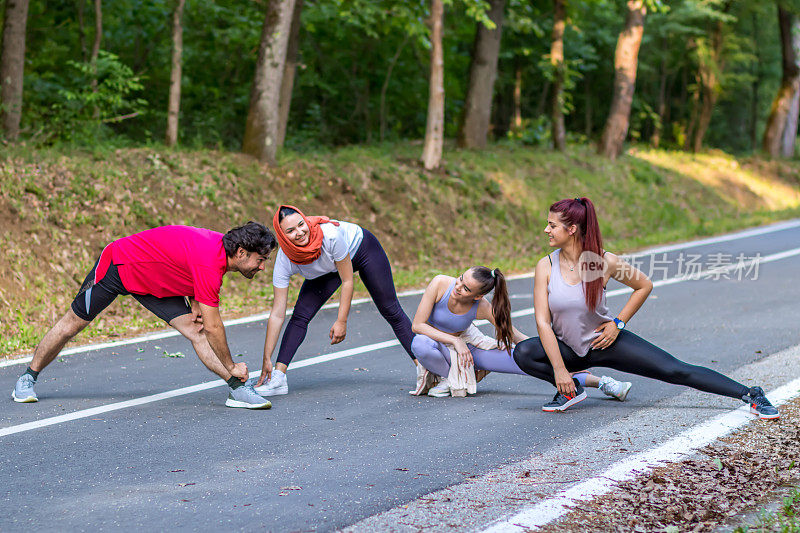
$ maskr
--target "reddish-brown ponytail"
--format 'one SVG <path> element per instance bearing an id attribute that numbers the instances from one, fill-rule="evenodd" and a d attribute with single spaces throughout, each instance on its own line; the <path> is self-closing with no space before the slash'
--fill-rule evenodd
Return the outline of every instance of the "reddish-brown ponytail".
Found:
<path id="1" fill-rule="evenodd" d="M 556 202 L 550 206 L 550 212 L 559 214 L 563 224 L 567 226 L 576 225 L 580 234 L 583 252 L 591 252 L 591 254 L 582 254 L 580 259 L 586 305 L 591 310 L 595 309 L 601 298 L 604 279 L 602 275 L 586 276 L 593 272 L 603 272 L 602 256 L 603 252 L 602 238 L 596 212 L 593 204 L 589 198 L 583 197 L 572 199 L 566 199 Z M 600 265 L 589 262 L 600 261 Z"/>

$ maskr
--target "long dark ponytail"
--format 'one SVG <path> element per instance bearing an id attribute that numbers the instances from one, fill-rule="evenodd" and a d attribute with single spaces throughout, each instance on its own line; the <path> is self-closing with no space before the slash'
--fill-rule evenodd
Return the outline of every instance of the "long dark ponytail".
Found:
<path id="1" fill-rule="evenodd" d="M 591 254 L 582 253 L 580 260 L 580 270 L 583 280 L 583 285 L 586 305 L 590 310 L 594 310 L 601 299 L 604 281 L 604 276 L 587 276 L 593 272 L 603 272 L 603 249 L 602 238 L 596 212 L 593 204 L 589 198 L 582 197 L 578 198 L 561 200 L 551 205 L 548 211 L 558 214 L 565 226 L 576 225 L 580 234 L 583 252 L 591 252 Z M 589 264 L 589 262 L 598 261 L 598 257 L 601 264 Z"/>
<path id="2" fill-rule="evenodd" d="M 492 270 L 484 266 L 476 266 L 472 268 L 472 274 L 475 280 L 482 284 L 481 293 L 485 294 L 494 289 L 494 295 L 492 299 L 492 312 L 495 319 L 496 326 L 496 338 L 502 346 L 510 355 L 514 337 L 511 316 L 511 307 L 505 278 L 502 272 L 496 268 Z"/>

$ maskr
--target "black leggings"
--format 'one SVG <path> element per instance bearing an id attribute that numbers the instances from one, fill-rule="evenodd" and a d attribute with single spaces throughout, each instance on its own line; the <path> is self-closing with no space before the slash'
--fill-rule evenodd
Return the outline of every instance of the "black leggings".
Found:
<path id="1" fill-rule="evenodd" d="M 621 331 L 615 342 L 604 350 L 590 349 L 586 356 L 580 357 L 569 347 L 559 340 L 558 345 L 567 370 L 573 372 L 592 367 L 605 367 L 670 383 L 687 386 L 703 391 L 739 399 L 744 395 L 749 393 L 749 388 L 709 368 L 685 363 L 663 350 L 628 331 Z M 516 345 L 513 354 L 515 360 L 521 369 L 530 375 L 549 382 L 555 385 L 553 368 L 538 337 L 532 337 Z"/>
<path id="2" fill-rule="evenodd" d="M 360 277 L 381 314 L 390 325 L 401 344 L 410 357 L 414 360 L 411 345 L 414 335 L 411 329 L 411 321 L 401 307 L 396 294 L 389 260 L 377 238 L 367 230 L 363 228 L 363 239 L 352 260 L 354 272 L 359 272 Z M 308 324 L 323 305 L 342 284 L 338 272 L 333 272 L 305 281 L 302 285 L 291 317 L 288 323 L 281 342 L 277 362 L 288 365 L 306 336 Z"/>

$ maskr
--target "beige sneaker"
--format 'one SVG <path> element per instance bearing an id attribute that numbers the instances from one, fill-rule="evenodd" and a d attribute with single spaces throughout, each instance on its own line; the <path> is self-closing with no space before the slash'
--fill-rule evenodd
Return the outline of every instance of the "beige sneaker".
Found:
<path id="1" fill-rule="evenodd" d="M 429 389 L 435 385 L 435 376 L 424 368 L 421 364 L 416 364 L 416 389 L 408 392 L 409 394 L 419 396 L 427 393 Z"/>
<path id="2" fill-rule="evenodd" d="M 451 395 L 450 387 L 447 379 L 443 378 L 437 385 L 429 390 L 427 394 L 433 397 L 446 397 Z"/>

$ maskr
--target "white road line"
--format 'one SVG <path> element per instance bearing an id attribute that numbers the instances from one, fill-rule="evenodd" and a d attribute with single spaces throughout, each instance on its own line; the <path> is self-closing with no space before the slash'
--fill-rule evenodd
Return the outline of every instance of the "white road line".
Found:
<path id="1" fill-rule="evenodd" d="M 497 522 L 482 531 L 485 533 L 516 533 L 543 526 L 559 518 L 570 511 L 569 507 L 578 503 L 610 492 L 622 481 L 628 480 L 665 462 L 676 461 L 691 454 L 696 450 L 714 441 L 753 420 L 753 416 L 749 414 L 749 406 L 745 405 L 692 428 L 684 432 L 655 448 L 628 457 L 614 464 L 597 476 L 587 479 L 556 496 L 543 501 L 510 517 Z M 768 394 L 771 401 L 776 406 L 785 403 L 800 394 L 800 377 Z"/>
<path id="2" fill-rule="evenodd" d="M 84 418 L 98 414 L 128 408 L 226 385 L 222 380 L 214 380 L 196 385 L 135 399 L 92 408 L 15 426 L 11 426 L 0 429 L 0 437 L 73 420 Z M 288 369 L 297 369 L 399 345 L 399 340 L 391 340 L 318 356 L 291 363 Z M 800 247 L 794 249 L 751 260 L 751 262 L 758 262 L 763 263 L 800 255 Z M 693 276 L 682 276 L 654 282 L 654 286 L 665 286 L 693 279 Z M 725 267 L 710 269 L 699 274 L 701 276 L 708 274 L 724 273 L 743 266 L 735 263 Z M 513 318 L 535 314 L 533 308 L 528 308 L 511 313 Z M 627 288 L 607 292 L 608 297 L 624 294 L 632 290 Z M 487 320 L 477 320 L 476 325 L 482 325 L 489 324 Z M 260 371 L 250 372 L 250 377 L 260 376 Z"/>
<path id="3" fill-rule="evenodd" d="M 800 220 L 792 220 L 715 237 L 653 248 L 640 251 L 630 255 L 630 257 L 638 257 L 692 247 L 702 246 L 772 233 L 800 227 Z M 122 340 L 81 346 L 63 350 L 59 355 L 63 356 L 121 346 L 160 339 L 180 336 L 176 330 L 168 330 Z M 226 327 L 236 325 L 250 323 L 268 319 L 270 313 L 264 313 L 230 320 L 223 322 Z M 0 368 L 20 364 L 26 364 L 33 360 L 31 356 L 19 358 L 0 362 Z M 418 295 L 423 293 L 425 289 L 416 289 L 398 293 L 398 297 Z M 533 272 L 507 276 L 507 280 L 515 280 L 533 277 Z M 352 305 L 356 305 L 372 301 L 370 297 L 353 300 Z M 335 308 L 339 303 L 331 303 L 323 306 L 322 309 Z M 291 308 L 286 314 L 291 314 Z"/>
<path id="4" fill-rule="evenodd" d="M 796 220 L 786 221 L 723 235 L 698 240 L 679 243 L 651 248 L 639 251 L 632 255 L 638 256 L 669 252 L 685 248 L 703 246 L 763 235 L 776 232 L 800 227 L 800 220 Z"/>
<path id="5" fill-rule="evenodd" d="M 223 380 L 218 379 L 199 384 L 134 399 L 81 410 L 66 414 L 4 428 L 0 428 L 0 437 L 15 434 L 62 423 L 94 416 L 100 414 L 129 408 L 219 387 L 227 385 Z M 329 354 L 325 354 L 300 361 L 291 363 L 287 369 L 291 370 L 357 355 L 367 352 L 375 351 L 394 346 L 399 345 L 399 341 L 395 340 L 382 342 Z M 260 376 L 260 370 L 249 373 L 251 378 Z"/>

